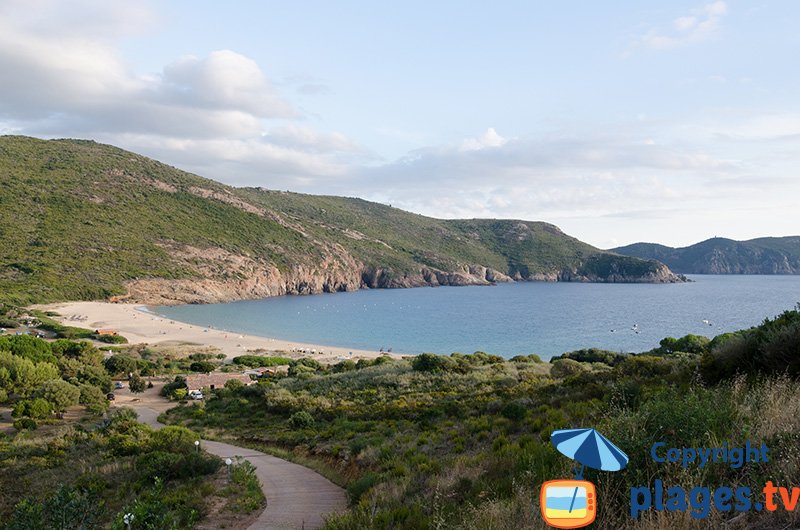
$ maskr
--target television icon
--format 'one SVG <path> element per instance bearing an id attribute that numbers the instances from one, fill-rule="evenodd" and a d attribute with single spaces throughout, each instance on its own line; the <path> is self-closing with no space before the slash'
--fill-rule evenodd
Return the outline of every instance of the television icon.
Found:
<path id="1" fill-rule="evenodd" d="M 596 491 L 593 483 L 582 480 L 552 480 L 544 483 L 541 488 L 540 499 L 541 514 L 545 522 L 549 525 L 556 528 L 567 529 L 581 528 L 590 524 L 596 519 Z"/>

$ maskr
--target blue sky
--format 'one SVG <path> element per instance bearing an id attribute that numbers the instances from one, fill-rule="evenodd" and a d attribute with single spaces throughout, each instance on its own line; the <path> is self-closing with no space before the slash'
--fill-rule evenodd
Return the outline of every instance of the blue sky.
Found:
<path id="1" fill-rule="evenodd" d="M 158 2 L 6 0 L 0 9 L 0 132 L 48 137 L 82 137 L 112 143 L 226 183 L 308 192 L 360 196 L 436 217 L 510 217 L 553 222 L 572 235 L 603 248 L 642 240 L 682 246 L 715 235 L 738 238 L 799 233 L 800 93 L 796 60 L 800 46 L 800 3 L 785 1 L 502 2 L 498 3 L 432 2 L 239 2 L 183 1 Z"/>

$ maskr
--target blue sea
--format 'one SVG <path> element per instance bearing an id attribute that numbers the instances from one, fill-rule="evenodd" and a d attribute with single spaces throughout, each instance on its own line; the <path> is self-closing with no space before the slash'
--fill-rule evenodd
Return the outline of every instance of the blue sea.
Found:
<path id="1" fill-rule="evenodd" d="M 519 354 L 538 353 L 543 359 L 580 348 L 598 347 L 616 351 L 639 352 L 656 347 L 661 339 L 668 336 L 679 337 L 690 333 L 712 337 L 721 333 L 751 327 L 786 310 L 793 309 L 800 300 L 800 276 L 729 276 L 693 275 L 689 284 L 599 284 L 530 282 L 484 286 L 362 290 L 357 292 L 284 297 L 221 304 L 150 307 L 154 312 L 172 319 L 215 328 L 294 341 L 350 348 L 413 354 L 424 352 L 444 353 L 484 351 L 509 357 Z"/>

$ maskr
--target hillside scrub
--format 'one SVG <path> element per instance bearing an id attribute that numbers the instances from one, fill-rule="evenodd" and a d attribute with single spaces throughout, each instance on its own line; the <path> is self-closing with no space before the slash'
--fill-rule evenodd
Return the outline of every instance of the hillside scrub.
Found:
<path id="1" fill-rule="evenodd" d="M 762 338 L 751 345 L 763 366 L 747 365 L 749 371 L 708 382 L 701 375 L 725 349 L 728 339 L 703 340 L 692 336 L 665 340 L 656 350 L 623 356 L 598 350 L 573 351 L 550 363 L 498 360 L 485 354 L 441 356 L 427 355 L 358 368 L 354 365 L 317 369 L 210 396 L 200 416 L 193 404 L 170 410 L 168 420 L 203 432 L 224 430 L 247 444 L 295 449 L 287 455 L 323 461 L 348 489 L 352 507 L 347 513 L 332 517 L 325 528 L 545 528 L 538 515 L 538 486 L 545 480 L 571 477 L 572 462 L 558 453 L 548 441 L 554 429 L 593 426 L 623 448 L 632 459 L 627 471 L 616 473 L 586 471 L 586 478 L 596 483 L 604 512 L 594 526 L 605 529 L 634 528 L 700 528 L 687 513 L 651 511 L 635 522 L 630 517 L 628 491 L 657 477 L 666 483 L 693 486 L 757 486 L 769 477 L 784 484 L 796 484 L 800 465 L 799 410 L 800 385 L 789 374 L 777 375 L 769 363 L 800 315 L 794 310 L 742 334 Z M 665 441 L 669 447 L 713 447 L 723 442 L 740 446 L 747 439 L 753 444 L 767 443 L 775 459 L 736 470 L 722 464 L 688 470 L 655 463 L 648 456 L 654 441 Z M 742 522 L 749 528 L 765 529 L 792 524 L 790 513 L 747 513 Z M 701 526 L 720 526 L 733 515 L 713 512 Z"/>
<path id="2" fill-rule="evenodd" d="M 441 220 L 358 199 L 270 191 L 257 188 L 233 188 L 111 146 L 80 140 L 46 140 L 4 135 L 0 139 L 0 172 L 5 176 L 0 192 L 0 231 L 4 236 L 0 259 L 0 300 L 18 305 L 74 300 L 97 300 L 129 296 L 139 302 L 195 302 L 351 290 L 367 287 L 402 287 L 445 284 L 486 284 L 513 278 L 590 281 L 674 281 L 678 280 L 661 262 L 616 255 L 578 241 L 546 223 L 514 220 Z M 86 332 L 47 321 L 44 325 L 66 339 L 90 338 Z M 261 273 L 271 281 L 250 283 L 241 280 Z"/>

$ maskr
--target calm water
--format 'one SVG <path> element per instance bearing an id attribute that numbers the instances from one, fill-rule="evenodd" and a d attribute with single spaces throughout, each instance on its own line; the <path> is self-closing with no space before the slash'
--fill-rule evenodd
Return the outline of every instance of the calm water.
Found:
<path id="1" fill-rule="evenodd" d="M 690 333 L 710 336 L 752 326 L 795 306 L 800 300 L 800 276 L 691 276 L 693 283 L 660 285 L 642 284 L 523 283 L 503 284 L 491 287 L 450 287 L 385 290 L 364 290 L 358 292 L 285 297 L 221 304 L 153 307 L 153 311 L 170 318 L 200 325 L 294 341 L 373 350 L 392 348 L 394 352 L 410 353 L 431 352 L 442 353 L 483 351 L 508 356 L 538 352 L 543 358 L 584 347 L 599 347 L 617 351 L 642 351 L 655 347 L 664 336 L 678 337 Z"/>

